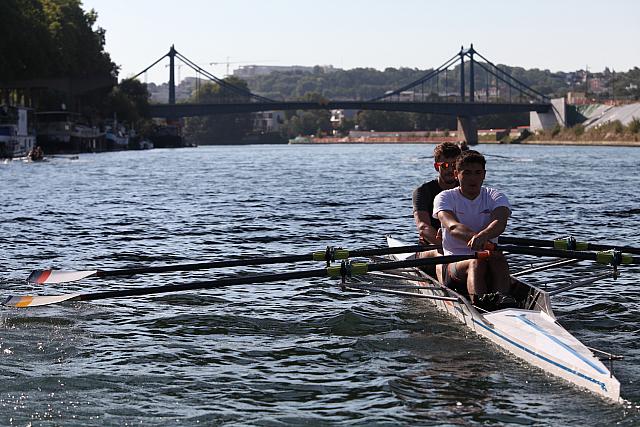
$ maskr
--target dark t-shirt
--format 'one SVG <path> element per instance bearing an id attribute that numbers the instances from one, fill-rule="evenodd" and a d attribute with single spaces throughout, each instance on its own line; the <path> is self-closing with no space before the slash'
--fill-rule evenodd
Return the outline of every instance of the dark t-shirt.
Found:
<path id="1" fill-rule="evenodd" d="M 441 227 L 439 220 L 432 217 L 433 211 L 433 205 L 434 199 L 442 190 L 439 185 L 437 179 L 427 182 L 416 188 L 413 192 L 413 211 L 426 211 L 429 213 L 431 226 L 437 229 Z"/>

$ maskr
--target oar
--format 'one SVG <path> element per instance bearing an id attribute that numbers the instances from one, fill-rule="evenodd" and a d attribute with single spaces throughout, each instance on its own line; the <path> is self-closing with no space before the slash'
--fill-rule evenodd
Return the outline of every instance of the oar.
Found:
<path id="1" fill-rule="evenodd" d="M 190 271 L 202 269 L 223 268 L 242 266 L 262 265 L 308 261 L 321 261 L 346 259 L 350 257 L 365 257 L 390 254 L 409 253 L 423 251 L 438 248 L 438 245 L 411 245 L 411 246 L 371 249 L 350 250 L 330 247 L 326 250 L 300 255 L 290 255 L 271 257 L 262 257 L 194 263 L 133 268 L 106 270 L 93 270 L 71 271 L 49 269 L 45 270 L 34 270 L 27 279 L 28 283 L 45 284 L 53 284 L 77 281 L 92 276 L 100 278 L 119 276 L 129 276 L 139 274 L 179 271 Z"/>
<path id="2" fill-rule="evenodd" d="M 521 246 L 509 245 L 504 245 L 500 244 L 490 249 L 503 251 L 515 254 L 519 254 L 539 256 L 547 256 L 551 257 L 595 261 L 602 264 L 612 264 L 616 265 L 625 264 L 640 264 L 640 257 L 634 256 L 616 251 L 610 250 L 611 251 L 589 252 L 555 249 Z"/>
<path id="3" fill-rule="evenodd" d="M 118 290 L 83 294 L 71 294 L 48 296 L 13 296 L 6 299 L 1 305 L 16 307 L 27 307 L 47 305 L 68 301 L 86 301 L 113 298 L 195 290 L 217 288 L 235 285 L 268 283 L 269 282 L 320 277 L 344 277 L 363 274 L 371 272 L 456 262 L 476 258 L 483 258 L 489 255 L 488 250 L 470 255 L 456 255 L 414 259 L 401 261 L 395 261 L 380 263 L 355 263 L 331 266 L 327 268 L 268 274 L 225 278 L 211 281 L 204 281 L 181 284 L 130 288 Z"/>
<path id="4" fill-rule="evenodd" d="M 597 244 L 577 241 L 572 238 L 567 238 L 551 240 L 532 239 L 507 236 L 501 236 L 498 241 L 502 244 L 510 244 L 552 248 L 557 249 L 562 249 L 584 251 L 584 250 L 601 251 L 612 249 L 618 250 L 622 252 L 633 254 L 640 255 L 640 248 L 625 246 L 619 246 L 611 244 Z"/>
<path id="5" fill-rule="evenodd" d="M 560 267 L 579 262 L 581 260 L 573 259 L 564 259 L 559 261 L 557 260 L 548 263 L 544 263 L 541 265 L 534 266 L 509 274 L 513 277 L 517 277 L 530 274 L 532 273 Z"/>

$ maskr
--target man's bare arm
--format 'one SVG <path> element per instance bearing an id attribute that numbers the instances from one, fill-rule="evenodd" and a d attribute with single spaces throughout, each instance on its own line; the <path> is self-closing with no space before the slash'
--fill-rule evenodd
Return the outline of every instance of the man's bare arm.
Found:
<path id="1" fill-rule="evenodd" d="M 507 207 L 498 207 L 492 211 L 490 223 L 482 230 L 474 235 L 468 242 L 468 246 L 475 250 L 483 250 L 487 241 L 500 235 L 505 231 L 508 219 L 511 212 Z"/>
<path id="2" fill-rule="evenodd" d="M 428 211 L 414 211 L 414 218 L 421 242 L 433 244 L 441 244 L 441 238 L 438 238 L 438 230 L 434 228 L 431 224 L 430 219 L 431 217 Z"/>
<path id="3" fill-rule="evenodd" d="M 467 243 L 476 233 L 468 227 L 461 223 L 459 221 L 453 212 L 447 210 L 438 212 L 438 217 L 440 221 L 443 228 L 446 228 L 453 237 Z"/>

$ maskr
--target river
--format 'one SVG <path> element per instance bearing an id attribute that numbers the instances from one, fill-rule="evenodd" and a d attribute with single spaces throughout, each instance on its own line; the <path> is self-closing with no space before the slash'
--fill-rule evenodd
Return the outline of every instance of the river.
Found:
<path id="1" fill-rule="evenodd" d="M 565 327 L 588 345 L 625 356 L 614 366 L 626 404 L 614 405 L 547 375 L 502 352 L 451 321 L 422 301 L 391 296 L 344 293 L 333 279 L 314 279 L 87 302 L 75 302 L 26 309 L 0 308 L 0 425 L 336 425 L 464 425 L 487 424 L 530 425 L 640 425 L 639 266 L 624 267 L 617 281 L 605 280 L 554 299 L 554 310 Z M 332 245 L 353 249 L 385 246 L 385 233 L 415 242 L 411 205 L 411 189 L 434 175 L 430 145 L 343 145 L 303 146 L 261 145 L 83 154 L 76 160 L 57 158 L 39 164 L 15 162 L 0 164 L 0 185 L 2 189 L 0 283 L 3 294 L 84 292 L 191 282 L 240 274 L 312 268 L 310 264 L 282 265 L 87 280 L 62 285 L 30 286 L 24 281 L 32 269 L 53 267 L 62 269 L 117 268 L 244 257 L 306 253 Z M 640 246 L 639 148 L 599 147 L 480 145 L 479 150 L 487 155 L 487 184 L 504 190 L 513 206 L 508 235 L 544 238 L 572 235 L 579 240 Z M 589 267 L 584 263 L 561 274 L 585 274 Z"/>

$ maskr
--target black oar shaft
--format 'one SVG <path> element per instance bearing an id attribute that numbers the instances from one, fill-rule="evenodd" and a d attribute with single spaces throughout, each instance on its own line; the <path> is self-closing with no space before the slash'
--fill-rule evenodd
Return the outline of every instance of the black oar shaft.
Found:
<path id="1" fill-rule="evenodd" d="M 125 276 L 148 273 L 157 273 L 179 271 L 191 271 L 205 269 L 223 268 L 241 266 L 260 265 L 282 263 L 289 263 L 305 261 L 312 261 L 312 256 L 308 254 L 303 255 L 297 255 L 274 257 L 259 257 L 251 259 L 243 259 L 205 262 L 170 265 L 131 268 L 127 269 L 99 270 L 96 274 L 97 277 Z"/>
<path id="2" fill-rule="evenodd" d="M 328 268 L 316 269 L 290 272 L 244 276 L 218 279 L 211 281 L 203 281 L 172 285 L 168 285 L 140 288 L 132 288 L 79 295 L 73 299 L 85 301 L 132 296 L 137 296 L 164 293 L 217 288 L 236 285 L 249 284 L 259 284 L 271 282 L 320 277 L 325 277 L 329 275 Z M 367 264 L 367 271 L 379 271 L 455 262 L 474 258 L 478 255 L 457 255 L 415 259 Z"/>
<path id="3" fill-rule="evenodd" d="M 521 246 L 505 245 L 500 244 L 495 249 L 515 254 L 519 254 L 539 256 L 545 256 L 561 258 L 596 261 L 602 263 L 602 252 L 597 253 L 591 252 L 565 250 L 561 249 L 542 248 Z M 630 262 L 624 262 L 627 264 L 640 264 L 640 257 L 629 256 L 625 258 Z"/>
<path id="4" fill-rule="evenodd" d="M 80 295 L 75 299 L 86 301 L 122 297 L 148 295 L 154 294 L 216 288 L 245 284 L 257 284 L 278 281 L 282 281 L 318 277 L 325 277 L 327 274 L 326 268 L 321 269 L 307 270 L 293 272 L 235 277 L 219 279 L 214 281 L 204 281 L 173 285 L 168 285 L 140 288 L 133 288 Z"/>
<path id="5" fill-rule="evenodd" d="M 241 266 L 263 265 L 285 263 L 290 263 L 308 261 L 314 261 L 314 253 L 299 255 L 290 255 L 270 257 L 242 258 L 244 259 L 214 261 L 195 263 L 157 266 L 107 270 L 100 270 L 96 273 L 96 277 L 127 276 L 148 273 L 157 273 L 179 271 L 191 271 L 204 269 L 225 268 Z M 408 253 L 418 252 L 433 249 L 439 247 L 434 245 L 414 245 L 408 246 L 348 251 L 349 257 L 365 257 L 389 254 Z"/>
<path id="6" fill-rule="evenodd" d="M 524 245 L 551 248 L 555 248 L 557 241 L 553 240 L 532 239 L 528 238 L 522 238 L 507 236 L 501 236 L 499 239 L 500 244 L 507 244 Z M 625 246 L 620 246 L 612 244 L 598 244 L 582 242 L 578 242 L 585 246 L 585 250 L 600 251 L 614 249 L 626 253 L 640 255 L 640 248 Z"/>

